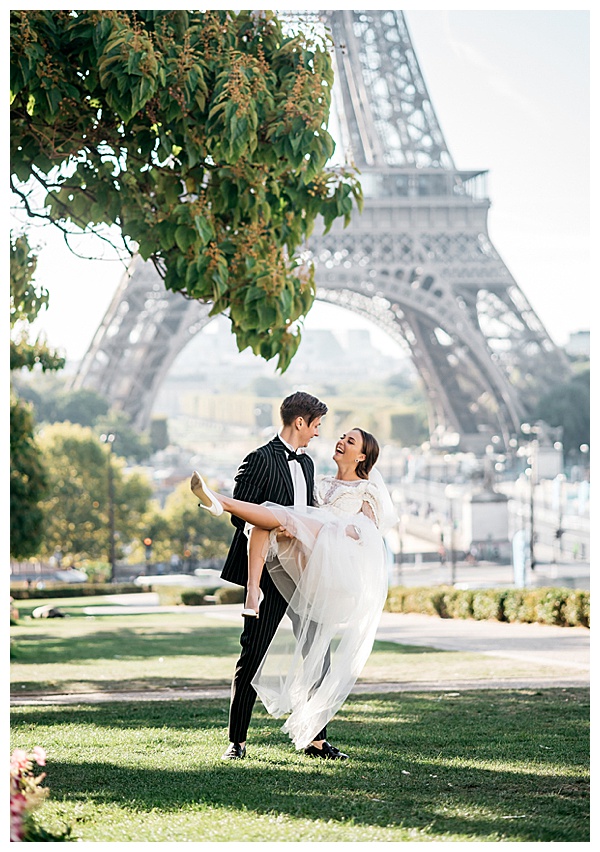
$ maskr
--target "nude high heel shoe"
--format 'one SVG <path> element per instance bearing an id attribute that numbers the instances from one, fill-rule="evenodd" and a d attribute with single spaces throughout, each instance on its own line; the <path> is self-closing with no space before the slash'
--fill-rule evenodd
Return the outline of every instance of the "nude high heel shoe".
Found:
<path id="1" fill-rule="evenodd" d="M 190 486 L 193 493 L 200 501 L 200 505 L 215 516 L 220 516 L 224 511 L 222 505 L 206 485 L 204 481 L 198 472 L 194 471 L 191 478 Z"/>

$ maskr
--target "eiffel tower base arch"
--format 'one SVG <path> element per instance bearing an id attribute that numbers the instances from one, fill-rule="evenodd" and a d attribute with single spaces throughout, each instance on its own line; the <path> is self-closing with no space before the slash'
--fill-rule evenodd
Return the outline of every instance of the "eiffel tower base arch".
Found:
<path id="1" fill-rule="evenodd" d="M 541 393 L 571 375 L 567 357 L 556 347 L 488 237 L 486 171 L 457 170 L 446 145 L 417 60 L 402 11 L 340 10 L 322 13 L 333 34 L 335 79 L 332 99 L 344 152 L 360 170 L 365 200 L 362 215 L 355 214 L 346 230 L 336 223 L 329 234 L 315 233 L 307 244 L 306 255 L 315 265 L 317 298 L 364 316 L 408 349 L 421 380 L 428 410 L 432 446 L 481 453 L 493 437 L 498 448 L 506 448 L 532 413 L 532 405 Z M 171 365 L 189 340 L 210 322 L 210 307 L 166 290 L 154 266 L 136 257 L 125 275 L 75 377 L 72 388 L 92 388 L 129 415 L 139 429 L 148 427 L 154 398 Z"/>

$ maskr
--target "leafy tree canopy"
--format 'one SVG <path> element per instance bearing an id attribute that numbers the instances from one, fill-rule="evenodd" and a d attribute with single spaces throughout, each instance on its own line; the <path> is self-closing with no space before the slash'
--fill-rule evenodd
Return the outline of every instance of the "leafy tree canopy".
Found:
<path id="1" fill-rule="evenodd" d="M 34 343 L 29 340 L 29 324 L 35 320 L 42 309 L 48 306 L 48 291 L 41 287 L 36 287 L 34 280 L 37 258 L 25 235 L 15 236 L 11 234 L 10 255 L 10 322 L 11 328 L 10 351 L 10 370 L 17 370 L 23 368 L 30 370 L 39 365 L 44 371 L 63 369 L 65 359 L 49 349 L 45 341 L 39 336 Z"/>
<path id="2" fill-rule="evenodd" d="M 35 424 L 31 405 L 19 398 L 11 383 L 10 416 L 10 553 L 14 558 L 23 559 L 35 554 L 44 535 L 44 513 L 40 502 L 46 493 L 47 477 L 40 450 L 35 438 Z M 11 233 L 10 254 L 10 371 L 23 370 L 31 371 L 40 366 L 44 372 L 62 369 L 65 360 L 49 349 L 45 341 L 38 337 L 33 343 L 29 338 L 29 324 L 34 321 L 41 309 L 47 305 L 48 292 L 36 287 L 33 281 L 37 260 L 25 236 L 14 237 Z"/>
<path id="3" fill-rule="evenodd" d="M 555 386 L 539 400 L 535 411 L 536 417 L 544 421 L 552 427 L 562 427 L 562 443 L 565 456 L 577 452 L 581 444 L 590 444 L 591 422 L 590 371 L 584 369 L 568 382 Z"/>
<path id="4" fill-rule="evenodd" d="M 47 492 L 48 478 L 40 450 L 35 439 L 31 407 L 11 395 L 10 406 L 10 555 L 16 559 L 25 559 L 35 554 L 42 543 L 44 531 L 44 513 L 40 502 Z"/>
<path id="5" fill-rule="evenodd" d="M 268 360 L 277 355 L 279 368 L 285 371 L 301 340 L 297 324 L 309 311 L 315 295 L 313 268 L 302 262 L 301 247 L 321 215 L 327 229 L 341 216 L 348 223 L 354 203 L 362 204 L 360 185 L 352 171 L 325 168 L 335 146 L 327 129 L 333 74 L 328 41 L 314 32 L 287 32 L 273 12 L 231 11 L 28 10 L 11 12 L 11 183 L 29 215 L 45 217 L 64 229 L 101 230 L 116 224 L 120 228 L 126 250 L 154 261 L 168 289 L 213 304 L 213 313 L 228 312 L 240 351 L 247 347 Z M 41 188 L 44 201 L 35 206 Z"/>
<path id="6" fill-rule="evenodd" d="M 232 536 L 232 527 L 229 517 L 224 515 L 217 518 L 198 508 L 198 502 L 191 494 L 188 480 L 178 486 L 167 498 L 162 516 L 166 520 L 165 543 L 170 553 L 179 555 L 184 561 L 189 558 L 186 554 L 190 554 L 196 559 L 225 558 L 230 545 Z"/>

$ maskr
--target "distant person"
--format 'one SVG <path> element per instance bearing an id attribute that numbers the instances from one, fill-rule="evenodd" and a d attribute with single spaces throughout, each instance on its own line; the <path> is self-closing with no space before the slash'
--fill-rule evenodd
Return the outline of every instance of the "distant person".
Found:
<path id="1" fill-rule="evenodd" d="M 348 757 L 326 741 L 326 725 L 344 702 L 370 653 L 387 591 L 387 570 L 381 529 L 395 520 L 392 503 L 379 474 L 372 470 L 380 449 L 374 437 L 362 429 L 352 429 L 338 440 L 333 457 L 338 469 L 336 476 L 319 477 L 316 493 L 318 506 L 311 505 L 313 468 L 305 453 L 296 452 L 318 433 L 318 425 L 308 411 L 293 418 L 291 424 L 287 416 L 294 395 L 282 403 L 283 428 L 279 437 L 266 446 L 277 455 L 286 443 L 290 449 L 270 468 L 285 485 L 287 502 L 258 495 L 261 487 L 273 482 L 262 464 L 256 464 L 251 501 L 239 499 L 240 483 L 251 464 L 252 453 L 237 473 L 233 499 L 209 490 L 197 472 L 192 478 L 192 491 L 212 514 L 231 513 L 238 530 L 230 554 L 236 553 L 236 581 L 247 586 L 242 652 L 234 678 L 230 719 L 230 745 L 224 759 L 245 757 L 247 728 L 257 691 L 271 715 L 290 714 L 284 726 L 297 747 L 312 756 L 341 760 Z M 308 475 L 304 500 L 291 501 L 290 467 Z M 280 623 L 287 609 L 294 635 Z M 231 579 L 229 558 L 222 576 Z M 254 453 L 266 453 L 265 446 Z"/>

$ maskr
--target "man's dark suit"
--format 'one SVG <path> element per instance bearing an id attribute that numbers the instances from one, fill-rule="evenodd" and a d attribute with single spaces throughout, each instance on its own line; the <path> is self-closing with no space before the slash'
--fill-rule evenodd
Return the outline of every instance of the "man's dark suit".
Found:
<path id="1" fill-rule="evenodd" d="M 245 742 L 256 695 L 251 682 L 286 611 L 288 605 L 271 580 L 267 570 L 263 570 L 261 585 L 264 595 L 258 619 L 246 617 L 240 641 L 242 650 L 235 670 L 232 687 L 229 727 L 229 740 L 235 743 Z M 243 461 L 235 478 L 233 498 L 260 504 L 267 501 L 283 505 L 294 505 L 293 486 L 285 444 L 276 436 L 272 441 L 250 453 Z M 244 532 L 245 522 L 236 517 L 231 517 L 236 530 L 221 576 L 228 581 L 246 587 L 248 575 L 248 540 Z M 300 453 L 298 462 L 301 466 L 306 480 L 308 505 L 313 505 L 314 481 L 314 464 L 308 455 Z M 326 739 L 326 729 L 314 735 L 317 740 Z"/>

